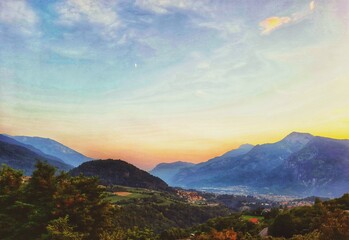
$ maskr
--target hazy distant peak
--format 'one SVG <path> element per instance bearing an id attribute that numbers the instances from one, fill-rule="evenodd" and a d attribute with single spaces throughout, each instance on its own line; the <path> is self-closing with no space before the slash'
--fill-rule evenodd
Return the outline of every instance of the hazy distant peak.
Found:
<path id="1" fill-rule="evenodd" d="M 9 134 L 9 137 L 16 139 L 16 138 L 23 142 L 35 140 L 35 141 L 48 142 L 46 141 L 57 144 L 58 145 L 64 146 L 63 144 L 53 139 L 45 137 L 31 136 L 10 136 Z"/>
<path id="2" fill-rule="evenodd" d="M 45 154 L 61 159 L 65 163 L 70 165 L 77 166 L 84 162 L 91 160 L 91 158 L 87 157 L 80 153 L 54 140 L 49 138 L 45 138 L 34 136 L 35 137 L 27 136 L 7 136 L 19 142 L 24 144 L 29 145 L 39 150 Z"/>
<path id="3" fill-rule="evenodd" d="M 180 170 L 194 166 L 195 164 L 189 162 L 177 161 L 176 162 L 166 163 L 162 163 L 158 164 L 155 168 L 148 172 L 151 173 L 153 175 L 158 177 L 165 181 L 166 183 L 171 184 L 173 179 L 172 179 Z"/>
<path id="4" fill-rule="evenodd" d="M 238 148 L 234 149 L 223 154 L 221 157 L 233 157 L 245 154 L 246 153 L 251 150 L 254 146 L 255 145 L 247 144 L 243 144 Z"/>
<path id="5" fill-rule="evenodd" d="M 308 133 L 292 132 L 283 139 L 281 140 L 284 142 L 295 142 L 306 143 L 310 141 L 310 140 L 314 138 L 314 136 Z"/>
<path id="6" fill-rule="evenodd" d="M 292 132 L 286 136 L 286 138 L 291 137 L 313 137 L 313 135 L 309 133 L 298 132 L 294 131 L 295 132 Z"/>
<path id="7" fill-rule="evenodd" d="M 180 161 L 174 161 L 176 162 L 165 163 L 161 163 L 155 166 L 156 167 L 152 170 L 151 171 L 158 169 L 165 168 L 171 168 L 186 167 L 191 166 L 196 164 L 188 162 Z"/>
<path id="8" fill-rule="evenodd" d="M 240 145 L 238 149 L 244 149 L 249 148 L 249 149 L 255 146 L 251 144 L 243 144 L 241 145 Z"/>
<path id="9" fill-rule="evenodd" d="M 339 144 L 344 145 L 347 147 L 349 147 L 349 139 L 337 139 L 325 137 L 319 136 L 314 136 L 310 142 L 310 143 L 315 144 L 321 143 L 322 144 L 326 143 L 329 144 L 335 143 Z"/>

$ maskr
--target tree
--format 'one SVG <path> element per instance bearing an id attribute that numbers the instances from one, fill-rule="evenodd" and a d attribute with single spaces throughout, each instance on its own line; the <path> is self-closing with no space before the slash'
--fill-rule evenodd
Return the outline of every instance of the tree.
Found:
<path id="1" fill-rule="evenodd" d="M 104 231 L 100 233 L 98 239 L 101 240 L 121 240 L 126 239 L 126 235 L 125 231 L 124 231 L 120 229 L 115 229 L 111 231 Z"/>
<path id="2" fill-rule="evenodd" d="M 232 229 L 227 229 L 222 231 L 218 231 L 215 229 L 213 229 L 209 232 L 211 233 L 202 233 L 192 238 L 194 240 L 236 240 L 237 238 L 237 233 Z"/>
<path id="3" fill-rule="evenodd" d="M 26 184 L 22 182 L 22 173 L 7 167 L 3 167 L 0 172 L 0 233 L 1 239 L 11 240 L 24 239 L 77 239 L 90 240 L 99 239 L 99 236 L 102 231 L 109 228 L 111 220 L 110 213 L 111 205 L 105 199 L 104 192 L 104 188 L 100 187 L 96 178 L 89 178 L 81 176 L 76 177 L 72 177 L 65 173 L 56 174 L 55 168 L 43 162 L 38 162 L 32 176 Z"/>
<path id="4" fill-rule="evenodd" d="M 36 168 L 31 177 L 26 188 L 27 193 L 28 201 L 36 203 L 38 205 L 46 206 L 52 202 L 53 195 L 56 189 L 56 175 L 55 177 L 56 170 L 54 167 L 44 162 L 38 161 L 36 165 Z"/>
<path id="5" fill-rule="evenodd" d="M 55 206 L 53 213 L 54 217 L 63 217 L 67 215 L 69 216 L 69 223 L 75 226 L 77 231 L 86 233 L 85 239 L 98 239 L 98 237 L 106 228 L 110 227 L 110 222 L 111 207 L 108 201 L 104 197 L 104 188 L 99 186 L 97 178 L 88 178 L 83 176 L 71 177 L 65 174 L 61 174 L 57 179 L 57 189 L 53 197 L 54 206 Z"/>
<path id="6" fill-rule="evenodd" d="M 48 233 L 47 236 L 43 237 L 43 238 L 51 240 L 82 240 L 84 236 L 84 234 L 76 232 L 75 232 L 73 227 L 69 225 L 69 218 L 70 217 L 66 216 L 64 218 L 60 218 L 53 220 L 48 224 L 47 229 Z"/>
<path id="7" fill-rule="evenodd" d="M 30 213 L 28 217 L 28 222 L 23 226 L 22 230 L 22 234 L 28 234 L 34 238 L 32 239 L 38 238 L 44 233 L 46 232 L 46 227 L 49 222 L 54 219 L 52 212 L 54 208 L 53 200 L 53 196 L 56 190 L 56 175 L 55 177 L 56 170 L 54 167 L 44 162 L 38 161 L 36 165 L 36 168 L 33 173 L 27 184 L 24 188 L 23 193 L 23 198 L 25 202 L 32 205 L 34 209 Z"/>
<path id="8" fill-rule="evenodd" d="M 349 238 L 349 214 L 346 212 L 338 209 L 334 212 L 330 213 L 331 212 L 328 212 L 323 220 L 323 223 L 320 228 L 320 239 L 323 240 L 348 240 Z"/>
<path id="9" fill-rule="evenodd" d="M 151 230 L 146 228 L 144 229 L 140 229 L 137 227 L 133 227 L 135 228 L 129 229 L 127 230 L 126 237 L 125 239 L 130 240 L 154 240 L 158 239 L 158 236 Z"/>
<path id="10" fill-rule="evenodd" d="M 276 217 L 273 223 L 269 228 L 269 234 L 272 234 L 270 235 L 278 237 L 282 237 L 291 238 L 294 233 L 294 223 L 291 215 L 287 212 L 279 215 Z"/>
<path id="11" fill-rule="evenodd" d="M 188 231 L 185 230 L 180 228 L 170 228 L 164 231 L 160 234 L 160 239 L 167 240 L 171 240 L 182 239 L 188 237 L 189 235 Z"/>
<path id="12" fill-rule="evenodd" d="M 21 171 L 15 170 L 7 166 L 3 166 L 0 172 L 0 235 L 2 239 L 25 239 L 25 233 L 26 225 L 29 221 L 29 215 L 34 211 L 34 206 L 23 201 L 22 182 L 23 175 Z"/>
<path id="13" fill-rule="evenodd" d="M 18 191 L 22 183 L 23 174 L 22 171 L 12 169 L 6 165 L 3 165 L 0 172 L 0 195 L 9 195 Z"/>

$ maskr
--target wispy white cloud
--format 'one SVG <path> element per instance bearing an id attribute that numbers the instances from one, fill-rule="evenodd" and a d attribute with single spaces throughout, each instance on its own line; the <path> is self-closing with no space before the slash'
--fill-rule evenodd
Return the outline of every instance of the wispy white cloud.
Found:
<path id="1" fill-rule="evenodd" d="M 263 29 L 261 33 L 264 34 L 262 35 L 268 34 L 284 25 L 289 23 L 291 22 L 291 18 L 289 17 L 282 17 L 274 16 L 263 20 L 263 21 L 260 22 L 260 25 Z"/>
<path id="2" fill-rule="evenodd" d="M 49 47 L 49 49 L 53 52 L 63 57 L 71 59 L 81 59 L 79 60 L 86 59 L 91 59 L 93 53 L 91 53 L 86 46 L 74 47 L 73 49 L 71 46 L 67 46 L 65 45 L 61 46 L 54 45 Z"/>
<path id="3" fill-rule="evenodd" d="M 281 16 L 283 17 L 275 16 L 269 17 L 261 21 L 259 24 L 262 29 L 261 34 L 263 35 L 267 35 L 276 30 L 285 26 L 298 23 L 302 21 L 312 14 L 314 12 L 316 5 L 315 6 L 315 1 L 311 1 L 310 3 L 301 10 L 295 12 L 289 16 Z"/>
<path id="4" fill-rule="evenodd" d="M 108 1 L 106 0 L 66 0 L 66 1 L 59 3 L 56 7 L 59 17 L 58 22 L 63 25 L 72 26 L 77 23 L 86 22 L 90 24 L 96 25 L 101 31 L 101 35 L 107 38 L 116 38 L 116 31 L 120 26 L 121 22 L 117 14 L 115 9 L 117 2 L 113 0 Z"/>
<path id="5" fill-rule="evenodd" d="M 6 24 L 12 26 L 13 26 L 13 30 L 19 33 L 26 35 L 32 35 L 38 32 L 36 31 L 36 26 L 39 20 L 38 17 L 34 11 L 25 0 L 12 0 L 8 1 L 0 1 L 0 23 Z"/>
<path id="6" fill-rule="evenodd" d="M 234 17 L 234 5 L 237 3 L 226 1 L 225 3 L 209 0 L 196 1 L 194 0 L 136 0 L 135 5 L 137 7 L 161 16 L 161 15 L 172 14 L 181 12 L 188 16 L 188 24 L 192 27 L 206 31 L 213 31 L 217 33 L 220 38 L 229 39 L 233 35 L 241 32 L 243 23 Z"/>
<path id="7" fill-rule="evenodd" d="M 176 9 L 178 9 L 200 11 L 207 9 L 207 2 L 209 1 L 203 1 L 183 0 L 136 0 L 135 4 L 137 6 L 150 11 L 160 14 L 164 14 L 169 12 L 171 8 Z"/>
<path id="8" fill-rule="evenodd" d="M 220 20 L 216 18 L 217 19 L 212 19 L 206 22 L 197 22 L 196 26 L 213 30 L 218 31 L 222 37 L 228 37 L 232 34 L 236 34 L 242 31 L 242 26 L 240 23 L 236 22 L 232 22 L 225 20 Z"/>

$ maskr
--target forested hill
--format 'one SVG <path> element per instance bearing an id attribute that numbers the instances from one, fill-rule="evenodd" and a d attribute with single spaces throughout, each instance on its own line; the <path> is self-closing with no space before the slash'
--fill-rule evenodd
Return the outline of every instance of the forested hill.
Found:
<path id="1" fill-rule="evenodd" d="M 161 179 L 150 174 L 149 173 L 138 168 L 133 165 L 121 160 L 115 160 L 110 159 L 106 160 L 95 160 L 83 163 L 78 167 L 71 170 L 70 173 L 72 176 L 76 176 L 80 174 L 87 176 L 94 176 L 98 177 L 103 184 L 110 185 L 120 185 L 125 186 L 145 188 L 159 190 L 165 190 L 169 188 L 167 184 Z"/>

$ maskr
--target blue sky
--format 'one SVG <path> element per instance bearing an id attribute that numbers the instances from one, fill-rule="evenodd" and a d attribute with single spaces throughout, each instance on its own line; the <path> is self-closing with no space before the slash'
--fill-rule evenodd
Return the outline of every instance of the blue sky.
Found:
<path id="1" fill-rule="evenodd" d="M 349 136 L 349 122 L 347 90 L 349 86 L 348 3 L 344 0 L 325 1 L 247 0 L 196 1 L 190 0 L 137 0 L 133 1 L 113 0 L 65 0 L 61 1 L 17 0 L 5 0 L 0 3 L 0 129 L 6 133 L 20 135 L 34 135 L 54 138 L 90 156 L 124 158 L 146 169 L 161 161 L 186 160 L 196 162 L 205 160 L 246 142 L 257 143 L 275 140 L 292 131 L 303 131 L 335 137 L 344 138 Z"/>

